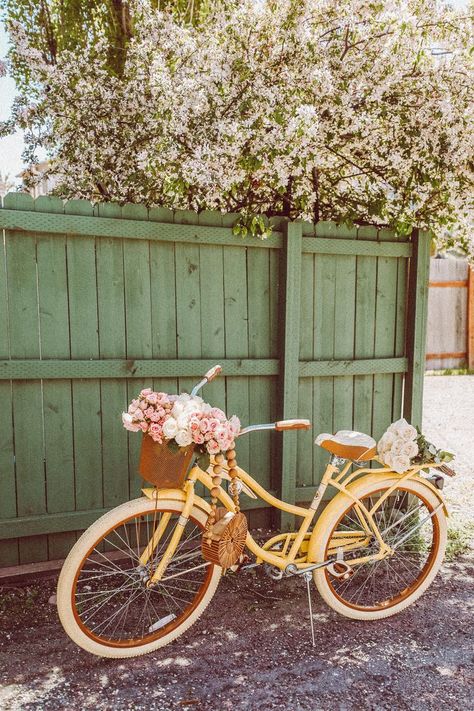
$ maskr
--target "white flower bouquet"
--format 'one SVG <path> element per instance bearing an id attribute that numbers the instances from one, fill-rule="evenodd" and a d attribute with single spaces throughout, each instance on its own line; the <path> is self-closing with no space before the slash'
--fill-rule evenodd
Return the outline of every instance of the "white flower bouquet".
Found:
<path id="1" fill-rule="evenodd" d="M 438 449 L 426 439 L 419 430 L 410 424 L 403 417 L 389 426 L 377 444 L 377 449 L 380 461 L 398 473 L 405 473 L 412 465 L 448 462 L 452 460 L 454 456 L 452 453 Z"/>

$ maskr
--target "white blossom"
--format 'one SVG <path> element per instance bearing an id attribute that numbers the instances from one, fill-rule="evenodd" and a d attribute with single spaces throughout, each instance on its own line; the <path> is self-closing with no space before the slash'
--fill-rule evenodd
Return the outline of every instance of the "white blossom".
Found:
<path id="1" fill-rule="evenodd" d="M 201 28 L 183 27 L 166 14 L 152 11 L 146 3 L 134 5 L 134 32 L 122 78 L 111 76 L 106 68 L 107 46 L 100 40 L 75 53 L 63 51 L 54 66 L 46 65 L 38 50 L 31 49 L 20 25 L 14 29 L 15 50 L 28 67 L 38 86 L 30 106 L 18 103 L 17 121 L 27 130 L 27 141 L 46 146 L 60 180 L 58 191 L 63 197 L 162 205 L 175 209 L 204 209 L 376 224 L 388 224 L 406 233 L 416 226 L 458 239 L 472 240 L 474 137 L 473 125 L 472 20 L 436 0 L 387 0 L 376 5 L 357 0 L 282 0 L 278 2 L 246 0 L 216 11 Z M 436 56 L 431 47 L 448 48 L 449 54 Z"/>

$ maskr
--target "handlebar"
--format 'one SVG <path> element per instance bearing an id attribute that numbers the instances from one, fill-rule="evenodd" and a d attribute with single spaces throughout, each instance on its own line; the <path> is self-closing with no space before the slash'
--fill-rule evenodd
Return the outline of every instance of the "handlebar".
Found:
<path id="1" fill-rule="evenodd" d="M 217 364 L 212 368 L 204 375 L 204 381 L 205 379 L 208 383 L 209 382 L 219 375 L 222 371 L 222 369 L 221 365 Z"/>
<path id="2" fill-rule="evenodd" d="M 311 427 L 311 422 L 306 419 L 291 419 L 287 420 L 281 420 L 273 423 L 256 425 L 252 425 L 242 429 L 238 436 L 252 431 L 263 430 L 274 430 L 278 431 L 297 430 L 309 430 Z M 218 363 L 206 373 L 201 381 L 192 389 L 191 394 L 194 397 L 206 383 L 210 382 L 222 372 L 222 367 Z"/>
<path id="3" fill-rule="evenodd" d="M 196 396 L 199 391 L 201 390 L 204 385 L 211 381 L 221 373 L 222 369 L 221 365 L 217 364 L 210 369 L 204 376 L 198 384 L 192 389 L 191 394 L 192 397 Z"/>
<path id="4" fill-rule="evenodd" d="M 306 419 L 293 419 L 289 420 L 284 420 L 273 423 L 254 425 L 247 426 L 240 431 L 238 436 L 254 431 L 265 430 L 275 430 L 279 431 L 303 429 L 308 430 L 311 428 L 311 422 Z"/>

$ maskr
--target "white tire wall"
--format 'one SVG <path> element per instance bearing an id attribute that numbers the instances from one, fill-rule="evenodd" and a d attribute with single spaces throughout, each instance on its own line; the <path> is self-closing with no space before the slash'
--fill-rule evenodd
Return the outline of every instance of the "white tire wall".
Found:
<path id="1" fill-rule="evenodd" d="M 214 565 L 210 583 L 202 599 L 190 615 L 179 626 L 163 637 L 140 647 L 118 648 L 98 643 L 85 634 L 76 621 L 72 606 L 72 589 L 77 571 L 85 556 L 97 540 L 116 524 L 126 518 L 145 512 L 154 513 L 156 502 L 145 497 L 141 497 L 118 506 L 104 515 L 83 533 L 71 550 L 65 561 L 59 577 L 57 592 L 57 605 L 59 617 L 66 632 L 76 644 L 94 655 L 111 658 L 128 658 L 146 654 L 166 645 L 185 632 L 201 615 L 211 600 L 218 586 L 223 570 L 219 567 Z M 160 499 L 158 503 L 159 508 L 180 513 L 184 505 L 183 501 L 168 499 Z M 190 515 L 204 526 L 207 519 L 207 513 L 194 505 Z"/>
<path id="2" fill-rule="evenodd" d="M 442 506 L 432 518 L 437 518 L 439 526 L 439 546 L 431 569 L 425 579 L 411 595 L 397 604 L 379 611 L 366 611 L 355 609 L 338 598 L 333 591 L 328 583 L 327 574 L 324 569 L 314 570 L 313 575 L 316 586 L 323 600 L 333 609 L 340 614 L 353 619 L 364 620 L 375 620 L 385 618 L 397 614 L 417 600 L 429 586 L 435 577 L 440 567 L 444 557 L 447 539 L 447 522 L 445 513 Z M 342 515 L 354 501 L 346 494 L 340 493 L 330 502 L 319 518 L 311 537 L 308 552 L 308 560 L 314 562 L 324 561 L 329 537 Z M 398 482 L 399 478 L 380 480 L 374 479 L 373 475 L 368 475 L 348 487 L 355 496 L 361 498 L 382 488 L 386 488 Z M 435 508 L 440 504 L 440 498 L 420 479 L 411 479 L 403 482 L 402 487 L 407 488 L 423 496 L 426 501 Z"/>

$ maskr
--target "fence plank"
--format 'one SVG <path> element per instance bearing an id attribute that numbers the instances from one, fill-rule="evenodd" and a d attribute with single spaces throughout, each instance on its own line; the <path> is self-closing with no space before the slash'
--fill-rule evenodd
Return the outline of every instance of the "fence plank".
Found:
<path id="1" fill-rule="evenodd" d="M 86 381 L 74 380 L 72 384 L 76 505 L 78 509 L 99 508 L 103 506 L 103 494 L 101 444 L 101 415 L 100 386 L 98 381 Z M 91 236 L 78 241 L 73 237 L 67 236 L 67 261 L 69 302 L 71 358 L 97 358 L 99 354 L 95 241 Z M 69 213 L 83 215 L 92 213 L 92 206 L 86 201 L 77 200 L 66 203 L 65 210 Z"/>
<path id="2" fill-rule="evenodd" d="M 72 394 L 70 380 L 62 380 L 54 382 L 43 380 L 43 398 L 45 462 L 47 508 L 49 513 L 74 510 L 75 506 L 73 438 L 72 415 Z M 38 289 L 41 347 L 41 358 L 70 358 L 67 267 L 66 262 L 66 236 L 40 234 L 37 238 L 37 255 Z M 65 557 L 75 542 L 75 536 L 72 532 L 48 536 L 49 558 L 56 559 Z M 61 200 L 44 196 L 35 202 L 35 209 L 62 215 L 64 208 Z"/>
<path id="3" fill-rule="evenodd" d="M 389 357 L 394 355 L 395 343 L 396 308 L 397 288 L 397 266 L 390 258 L 382 257 L 377 260 L 377 290 L 375 336 L 375 357 Z M 375 438 L 379 438 L 392 421 L 393 374 L 374 374 L 373 416 L 372 433 Z M 380 236 L 381 240 L 394 238 L 389 231 L 383 231 Z"/>
<path id="4" fill-rule="evenodd" d="M 316 255 L 314 265 L 314 282 L 315 290 L 313 335 L 314 341 L 313 350 L 315 359 L 323 360 L 334 359 L 335 315 L 336 285 L 336 260 L 328 255 Z M 334 379 L 330 377 L 321 377 L 313 381 L 313 421 L 316 433 L 328 432 L 332 434 L 334 430 L 333 413 L 333 401 Z M 317 485 L 320 481 L 327 462 L 327 452 L 319 447 L 315 447 L 314 454 L 314 462 L 313 485 Z M 316 236 L 332 230 L 333 226 L 329 223 L 318 223 L 316 227 Z"/>
<path id="5" fill-rule="evenodd" d="M 248 313 L 249 357 L 253 358 L 268 357 L 271 350 L 270 299 L 270 281 L 269 252 L 260 250 L 249 250 L 247 257 L 248 281 Z M 248 445 L 252 447 L 251 467 L 253 475 L 267 488 L 271 488 L 271 432 L 264 431 L 253 436 L 256 438 Z M 254 422 L 271 422 L 272 413 L 271 402 L 272 388 L 268 378 L 260 378 L 249 384 L 249 412 Z"/>
<path id="6" fill-rule="evenodd" d="M 225 343 L 226 357 L 237 358 L 248 358 L 249 354 L 248 326 L 247 271 L 247 257 L 246 250 L 240 247 L 225 248 L 224 255 Z M 228 376 L 226 380 L 226 406 L 228 414 L 237 414 L 244 424 L 250 421 L 248 380 Z M 249 454 L 250 441 L 248 437 L 244 437 L 238 444 L 237 450 L 239 462 L 245 470 L 250 467 Z"/>
<path id="7" fill-rule="evenodd" d="M 12 416 L 13 401 L 12 396 L 12 385 L 10 381 L 0 382 L 0 397 L 2 405 L 0 409 L 0 469 L 2 481 L 2 494 L 0 498 L 0 520 L 17 514 L 15 470 L 14 459 L 14 440 Z M 7 275 L 7 269 L 5 248 L 7 244 L 2 241 L 0 252 L 0 302 L 2 306 L 0 310 L 0 357 L 8 359 L 10 355 L 10 342 L 8 324 L 9 315 L 8 308 Z M 18 542 L 14 541 L 0 541 L 0 566 L 17 565 L 19 561 Z"/>
<path id="8" fill-rule="evenodd" d="M 355 326 L 354 358 L 374 358 L 375 342 L 376 289 L 377 261 L 374 257 L 358 256 L 356 265 Z M 354 376 L 353 429 L 371 434 L 372 430 L 373 373 L 373 372 L 373 368 L 367 374 Z M 357 239 L 373 240 L 377 238 L 377 229 L 373 227 L 361 227 L 358 231 Z"/>
<path id="9" fill-rule="evenodd" d="M 18 516 L 46 513 L 42 403 L 41 381 L 15 381 L 12 386 L 14 440 L 17 489 Z M 12 358 L 25 357 L 40 358 L 36 263 L 36 236 L 11 232 L 6 235 L 6 253 L 8 280 L 9 326 Z M 29 540 L 21 539 L 19 545 L 20 563 L 35 562 L 47 558 L 47 543 L 45 539 Z"/>
<path id="10" fill-rule="evenodd" d="M 425 364 L 426 319 L 428 292 L 429 259 L 430 247 L 430 233 L 419 230 L 413 230 L 413 254 L 409 276 L 409 287 L 407 326 L 407 353 L 409 362 L 404 391 L 404 416 L 415 426 L 422 427 L 422 411 L 423 383 Z"/>
<path id="11" fill-rule="evenodd" d="M 98 319 L 99 325 L 99 353 L 101 358 L 126 357 L 126 332 L 124 294 L 125 285 L 123 243 L 117 240 L 107 238 L 96 241 Z M 103 502 L 106 507 L 120 504 L 129 496 L 128 441 L 121 424 L 120 413 L 127 405 L 127 383 L 123 380 L 107 380 L 100 381 L 102 445 Z M 97 209 L 100 216 L 121 218 L 121 206 L 112 204 L 99 204 Z"/>
<path id="12" fill-rule="evenodd" d="M 284 316 L 285 330 L 282 373 L 283 383 L 283 419 L 289 419 L 298 417 L 298 372 L 300 329 L 300 301 L 302 246 L 302 225 L 298 222 L 286 224 L 286 295 Z M 297 462 L 297 443 L 294 432 L 283 432 L 281 498 L 288 503 L 295 503 L 296 476 Z M 282 530 L 293 527 L 294 523 L 294 516 L 285 512 L 281 512 L 281 526 Z"/>

